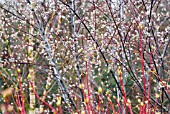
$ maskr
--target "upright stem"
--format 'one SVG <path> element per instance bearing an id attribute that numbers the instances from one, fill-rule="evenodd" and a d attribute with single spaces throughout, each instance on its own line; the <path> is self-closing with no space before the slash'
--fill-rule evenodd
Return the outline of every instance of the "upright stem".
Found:
<path id="1" fill-rule="evenodd" d="M 88 105 L 88 113 L 91 113 L 92 109 L 90 98 L 91 94 L 90 92 L 90 88 L 89 85 L 90 87 L 89 81 L 88 68 L 88 61 L 86 61 L 86 82 L 88 93 L 88 95 L 87 99 L 89 100 Z"/>
<path id="2" fill-rule="evenodd" d="M 30 26 L 29 35 L 30 33 L 29 38 L 28 45 L 29 43 L 28 50 L 28 59 L 29 63 L 32 63 L 34 61 L 33 52 L 33 36 L 32 38 L 31 33 L 32 35 L 34 30 L 32 26 Z M 35 95 L 32 89 L 31 85 L 29 85 L 29 91 L 30 103 L 30 107 L 29 114 L 35 114 Z M 29 67 L 29 71 L 28 78 L 29 76 L 31 83 L 32 81 L 33 86 L 35 86 L 35 73 L 34 69 L 30 66 Z M 33 17 L 32 13 L 31 15 L 30 13 L 30 23 L 33 24 L 34 24 Z"/>
<path id="3" fill-rule="evenodd" d="M 120 21 L 122 21 L 124 13 L 123 15 L 123 13 L 124 1 L 122 0 L 120 0 Z M 124 70 L 122 70 L 123 84 L 122 88 L 123 88 L 122 92 L 123 91 L 123 89 L 126 94 L 126 89 L 124 85 L 126 84 L 126 79 Z M 122 51 L 122 63 L 125 64 L 125 56 L 124 51 Z M 122 39 L 124 42 L 125 38 L 123 32 L 122 33 Z M 120 28 L 122 32 L 123 31 L 122 24 L 120 24 Z M 125 108 L 123 112 L 125 113 L 123 114 L 127 113 L 126 112 Z M 123 50 L 123 46 L 122 45 L 122 50 Z"/>
<path id="4" fill-rule="evenodd" d="M 75 57 L 76 63 L 77 73 L 77 77 L 79 81 L 80 85 L 82 83 L 81 76 L 80 77 L 81 72 L 80 71 L 79 60 L 78 53 L 78 49 L 77 44 L 75 39 L 75 42 L 75 50 L 76 54 Z M 75 15 L 73 11 L 71 11 L 71 24 L 72 34 L 74 38 L 75 38 Z M 73 10 L 75 10 L 75 1 L 73 0 L 71 0 L 71 5 Z M 81 88 L 80 90 L 81 95 L 82 99 L 81 97 L 82 101 L 83 103 L 84 101 L 84 96 Z"/>
<path id="5" fill-rule="evenodd" d="M 120 94 L 121 94 L 119 89 L 117 85 L 116 84 L 117 94 L 117 99 L 119 102 L 120 98 Z M 112 12 L 113 10 L 113 2 L 112 4 L 113 0 L 110 0 L 110 5 Z M 112 47 L 113 53 L 113 54 L 117 52 L 114 51 L 116 50 L 115 46 Z M 120 81 L 118 79 L 117 72 L 115 72 L 116 77 L 118 81 Z M 114 31 L 113 30 L 112 26 L 111 28 L 110 26 L 110 32 Z M 115 68 L 116 70 L 116 65 Z M 120 58 L 119 57 L 119 59 L 120 59 Z M 119 83 L 120 83 L 121 82 L 119 82 Z"/>
<path id="6" fill-rule="evenodd" d="M 142 39 L 143 41 L 142 36 L 142 25 L 139 25 L 139 29 L 140 43 L 140 57 L 141 65 L 142 69 L 141 67 L 142 73 L 143 84 L 144 90 L 144 102 L 146 99 L 146 95 L 145 97 L 146 93 L 146 79 L 144 75 L 144 64 L 143 51 L 143 43 Z M 145 112 L 146 112 L 145 108 L 144 111 Z"/>
<path id="7" fill-rule="evenodd" d="M 152 76 L 152 72 L 151 72 L 150 73 L 150 74 L 148 86 L 148 114 L 150 114 L 150 98 L 151 84 Z M 152 52 L 150 52 L 150 72 L 151 70 L 152 71 L 153 67 L 152 69 L 152 63 L 153 65 L 152 60 Z"/>
<path id="8" fill-rule="evenodd" d="M 22 85 L 23 87 L 22 83 L 22 79 L 20 73 L 18 73 L 18 77 L 19 89 L 20 89 L 19 94 L 21 97 L 21 103 L 20 101 L 21 109 L 21 113 L 26 114 L 25 109 L 24 102 L 25 104 L 24 99 L 23 90 Z M 19 100 L 20 100 L 20 99 L 19 98 Z"/>

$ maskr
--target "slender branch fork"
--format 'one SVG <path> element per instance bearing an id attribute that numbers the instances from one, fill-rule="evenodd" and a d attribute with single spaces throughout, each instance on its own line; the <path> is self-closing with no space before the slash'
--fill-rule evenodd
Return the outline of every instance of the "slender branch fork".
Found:
<path id="1" fill-rule="evenodd" d="M 60 88 L 63 94 L 62 94 L 65 101 L 66 103 L 67 101 L 66 100 L 67 96 L 68 98 L 71 102 L 73 107 L 76 108 L 76 106 L 74 102 L 70 96 L 68 91 L 64 83 L 61 79 L 61 76 L 59 72 L 58 73 L 58 68 L 57 68 L 55 60 L 52 58 L 52 53 L 50 52 L 51 48 L 49 42 L 48 44 L 48 39 L 46 37 L 45 32 L 40 21 L 37 16 L 34 10 L 35 9 L 31 9 L 31 10 L 33 13 L 33 15 L 36 20 L 38 24 L 39 31 L 42 36 L 44 41 L 45 41 L 47 45 L 46 44 L 46 49 L 50 58 L 51 58 L 51 62 L 54 63 L 52 64 L 56 66 L 54 68 L 53 66 L 54 73 L 54 77 L 55 75 L 58 82 Z M 28 0 L 26 1 L 30 4 L 32 3 Z"/>

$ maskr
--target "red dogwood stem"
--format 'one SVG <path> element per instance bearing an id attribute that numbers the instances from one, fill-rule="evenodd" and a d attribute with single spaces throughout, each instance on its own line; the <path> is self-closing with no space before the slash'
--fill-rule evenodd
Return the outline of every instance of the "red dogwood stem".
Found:
<path id="1" fill-rule="evenodd" d="M 90 87 L 88 76 L 89 78 L 88 73 L 88 61 L 86 61 L 86 79 L 87 83 L 86 83 L 88 91 L 88 95 L 87 99 L 89 100 L 88 105 L 88 112 L 89 114 L 92 110 L 92 108 L 90 100 L 90 93 L 91 95 L 90 90 L 89 85 Z M 89 105 L 90 105 L 90 106 L 89 107 Z"/>
<path id="2" fill-rule="evenodd" d="M 33 91 L 38 99 L 45 105 L 50 108 L 50 109 L 54 111 L 55 114 L 58 114 L 58 112 L 49 104 L 41 99 L 35 90 L 32 83 L 30 81 L 31 88 L 32 86 Z"/>
<path id="3" fill-rule="evenodd" d="M 141 66 L 142 67 L 141 70 L 142 70 L 142 80 L 143 80 L 143 87 L 144 87 L 144 99 L 143 100 L 145 101 L 146 100 L 146 79 L 144 75 L 143 41 L 142 41 L 142 36 L 144 35 L 142 34 L 142 27 L 139 27 L 139 36 L 140 36 L 140 61 L 141 61 Z M 144 109 L 145 114 L 146 113 L 146 110 Z M 141 26 L 141 25 L 138 25 Z M 144 105 L 145 105 L 145 104 Z M 144 106 L 145 107 L 145 106 Z"/>

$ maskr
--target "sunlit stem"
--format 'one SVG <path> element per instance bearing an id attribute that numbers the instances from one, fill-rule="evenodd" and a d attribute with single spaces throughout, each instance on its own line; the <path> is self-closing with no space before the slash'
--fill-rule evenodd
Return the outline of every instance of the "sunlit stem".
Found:
<path id="1" fill-rule="evenodd" d="M 31 25 L 30 28 L 29 33 L 28 44 L 29 44 L 28 49 L 28 60 L 31 64 L 34 60 L 33 53 L 33 47 L 34 41 L 33 43 L 33 38 L 30 34 L 33 34 L 34 29 Z M 35 95 L 31 87 L 31 85 L 29 85 L 29 91 L 30 103 L 30 107 L 29 114 L 35 114 L 35 101 L 36 103 L 35 99 Z M 35 86 L 35 72 L 33 67 L 29 66 L 29 71 L 28 78 L 29 76 L 31 83 L 32 81 L 33 86 Z M 32 13 L 31 15 L 30 13 L 30 23 L 33 24 L 34 24 L 33 17 Z"/>

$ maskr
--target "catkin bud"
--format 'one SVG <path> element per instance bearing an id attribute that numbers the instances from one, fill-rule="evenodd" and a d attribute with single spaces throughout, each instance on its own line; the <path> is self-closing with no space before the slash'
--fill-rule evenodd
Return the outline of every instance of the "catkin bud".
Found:
<path id="1" fill-rule="evenodd" d="M 61 100 L 58 100 L 56 104 L 58 106 L 62 105 L 61 104 Z"/>
<path id="2" fill-rule="evenodd" d="M 102 88 L 100 87 L 98 87 L 98 92 L 99 94 L 102 93 Z"/>
<path id="3" fill-rule="evenodd" d="M 20 73 L 21 73 L 21 71 L 18 67 L 17 72 Z"/>
<path id="4" fill-rule="evenodd" d="M 138 28 L 141 29 L 143 28 L 143 25 L 140 23 L 139 22 Z"/>

